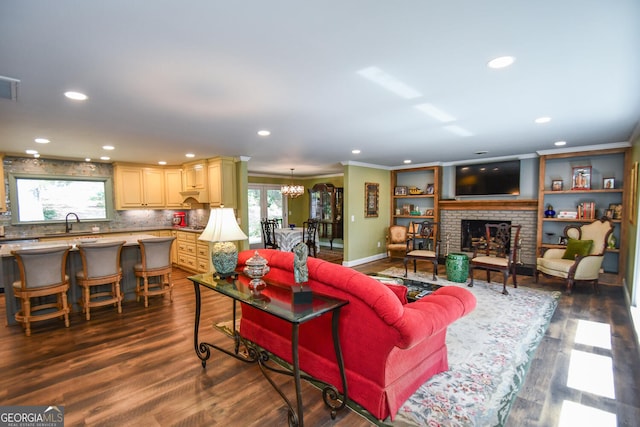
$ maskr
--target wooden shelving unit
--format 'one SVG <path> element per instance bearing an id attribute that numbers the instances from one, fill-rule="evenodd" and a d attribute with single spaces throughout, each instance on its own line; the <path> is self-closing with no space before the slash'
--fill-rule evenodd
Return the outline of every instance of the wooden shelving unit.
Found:
<path id="1" fill-rule="evenodd" d="M 391 225 L 408 225 L 413 221 L 431 220 L 435 222 L 439 221 L 439 212 L 440 186 L 442 171 L 441 167 L 437 166 L 425 167 L 395 170 L 391 174 Z M 406 188 L 406 194 L 399 194 L 396 189 Z M 418 194 L 411 194 L 411 189 L 421 192 Z M 409 212 L 405 211 L 405 206 L 409 206 Z M 412 205 L 414 214 L 410 214 Z M 415 212 L 420 212 L 420 214 L 415 214 Z"/>
<path id="2" fill-rule="evenodd" d="M 564 228 L 571 224 L 586 224 L 602 217 L 611 204 L 623 204 L 622 217 L 613 220 L 615 227 L 613 235 L 617 242 L 615 247 L 606 250 L 601 281 L 612 284 L 622 284 L 626 263 L 626 257 L 621 255 L 626 253 L 627 248 L 626 225 L 629 219 L 625 217 L 629 200 L 630 147 L 617 148 L 570 153 L 548 154 L 540 157 L 539 170 L 538 212 L 536 245 L 538 254 L 549 248 L 564 248 L 558 240 L 563 234 Z M 568 218 L 545 218 L 544 213 L 550 203 L 557 213 L 561 211 L 575 211 L 577 205 L 585 202 L 595 202 L 596 214 L 594 219 Z M 573 167 L 591 166 L 591 190 L 571 190 Z M 603 188 L 603 178 L 615 178 L 615 188 Z M 563 190 L 551 190 L 552 180 L 563 180 Z"/>

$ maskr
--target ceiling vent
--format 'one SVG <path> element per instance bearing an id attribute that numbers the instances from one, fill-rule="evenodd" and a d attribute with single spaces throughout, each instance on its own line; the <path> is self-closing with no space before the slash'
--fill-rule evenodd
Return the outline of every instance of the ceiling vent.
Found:
<path id="1" fill-rule="evenodd" d="M 0 99 L 5 99 L 10 100 L 17 101 L 17 95 L 18 85 L 21 80 L 10 78 L 11 77 L 0 76 Z"/>

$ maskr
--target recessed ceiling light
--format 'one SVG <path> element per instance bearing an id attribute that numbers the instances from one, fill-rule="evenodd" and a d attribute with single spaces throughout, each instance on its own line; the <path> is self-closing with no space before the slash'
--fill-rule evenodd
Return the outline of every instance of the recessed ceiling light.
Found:
<path id="1" fill-rule="evenodd" d="M 165 165 L 168 163 L 165 161 L 158 161 L 158 164 L 161 165 Z"/>
<path id="2" fill-rule="evenodd" d="M 63 94 L 69 99 L 83 101 L 88 99 L 88 96 L 80 92 L 72 91 L 68 91 Z"/>
<path id="3" fill-rule="evenodd" d="M 33 154 L 38 154 L 38 150 L 28 149 L 24 152 L 26 152 L 26 154 L 35 155 Z"/>
<path id="4" fill-rule="evenodd" d="M 110 160 L 110 157 L 106 156 L 101 156 L 100 159 L 104 161 L 106 161 Z"/>
<path id="5" fill-rule="evenodd" d="M 567 142 L 565 141 L 558 141 L 554 142 L 554 145 L 557 146 L 562 146 L 566 145 Z"/>
<path id="6" fill-rule="evenodd" d="M 501 56 L 503 57 L 499 57 L 495 58 L 487 63 L 488 67 L 495 69 L 498 69 L 507 67 L 511 65 L 515 62 L 515 57 L 509 56 Z"/>
<path id="7" fill-rule="evenodd" d="M 256 133 L 260 136 L 268 136 L 272 133 L 270 131 L 266 130 L 260 130 Z"/>
<path id="8" fill-rule="evenodd" d="M 90 162 L 91 160 L 91 158 L 87 158 L 89 157 L 85 158 L 86 163 L 87 162 Z"/>
<path id="9" fill-rule="evenodd" d="M 32 156 L 35 158 L 39 158 L 40 156 L 40 154 L 38 153 L 36 153 Z"/>
<path id="10" fill-rule="evenodd" d="M 49 139 L 43 138 L 35 138 L 34 140 L 36 143 L 45 144 L 49 143 L 50 141 Z"/>
<path id="11" fill-rule="evenodd" d="M 106 145 L 102 146 L 102 149 L 107 150 L 113 150 L 116 148 L 113 146 L 109 145 Z"/>
<path id="12" fill-rule="evenodd" d="M 186 152 L 185 157 L 191 158 L 195 157 L 195 154 L 191 153 L 187 153 Z"/>
<path id="13" fill-rule="evenodd" d="M 540 124 L 547 123 L 551 121 L 551 117 L 549 117 L 543 116 L 545 117 L 540 117 L 535 119 L 535 123 Z"/>
<path id="14" fill-rule="evenodd" d="M 412 161 L 408 159 L 406 160 L 404 160 L 403 163 L 408 164 L 410 164 Z"/>
<path id="15" fill-rule="evenodd" d="M 354 149 L 350 152 L 352 152 L 352 154 L 360 154 L 361 152 L 362 151 L 358 149 Z"/>

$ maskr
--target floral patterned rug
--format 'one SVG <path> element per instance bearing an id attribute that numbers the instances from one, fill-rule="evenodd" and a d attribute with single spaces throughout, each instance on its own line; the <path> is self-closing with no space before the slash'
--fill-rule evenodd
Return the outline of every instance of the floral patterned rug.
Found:
<path id="1" fill-rule="evenodd" d="M 424 384 L 403 404 L 393 422 L 388 420 L 380 425 L 405 426 L 502 426 L 507 418 L 513 401 L 519 390 L 536 349 L 544 335 L 558 302 L 561 292 L 547 292 L 520 287 L 516 289 L 509 287 L 509 295 L 502 295 L 502 283 L 492 283 L 476 280 L 473 288 L 468 288 L 465 283 L 450 282 L 439 278 L 437 284 L 443 286 L 462 286 L 474 293 L 477 299 L 477 307 L 473 312 L 452 324 L 448 329 L 447 340 L 450 369 L 433 377 Z M 431 273 L 409 273 L 409 279 L 432 283 Z M 403 277 L 404 269 L 392 267 L 377 274 L 395 277 Z"/>

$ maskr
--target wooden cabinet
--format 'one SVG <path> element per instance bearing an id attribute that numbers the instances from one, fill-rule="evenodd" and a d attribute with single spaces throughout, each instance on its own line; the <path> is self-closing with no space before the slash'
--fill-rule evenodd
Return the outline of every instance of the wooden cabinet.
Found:
<path id="1" fill-rule="evenodd" d="M 165 206 L 168 208 L 181 208 L 185 207 L 181 193 L 183 186 L 182 182 L 183 172 L 181 168 L 164 169 L 165 179 Z"/>
<path id="2" fill-rule="evenodd" d="M 606 214 L 610 208 L 614 212 L 619 205 L 618 215 L 613 215 L 615 247 L 607 249 L 602 268 L 606 274 L 600 276 L 602 281 L 611 284 L 621 284 L 625 269 L 627 246 L 626 227 L 629 198 L 628 194 L 630 162 L 630 147 L 569 153 L 548 154 L 540 157 L 539 170 L 539 183 L 537 232 L 536 243 L 539 256 L 546 248 L 563 248 L 560 239 L 563 235 L 564 229 L 568 225 L 589 223 Z M 574 175 L 583 169 L 590 171 L 588 189 L 574 189 Z M 585 206 L 586 218 L 566 218 L 574 212 L 578 212 Z M 550 205 L 555 213 L 554 217 L 545 217 L 545 213 Z M 589 213 L 589 206 L 593 206 L 593 215 Z"/>
<path id="3" fill-rule="evenodd" d="M 208 185 L 209 187 L 207 161 L 203 160 L 182 164 L 183 176 L 183 185 L 182 198 L 191 198 L 195 200 L 199 203 L 209 203 L 209 198 Z"/>
<path id="4" fill-rule="evenodd" d="M 208 160 L 208 179 L 209 203 L 211 207 L 218 207 L 223 206 L 233 208 L 237 208 L 236 186 L 236 174 L 235 159 L 226 157 L 216 157 Z"/>
<path id="5" fill-rule="evenodd" d="M 158 168 L 123 165 L 116 164 L 114 167 L 114 176 L 116 187 L 116 209 L 149 208 L 163 208 L 165 205 L 165 197 L 164 172 L 162 168 Z"/>
<path id="6" fill-rule="evenodd" d="M 320 238 L 326 238 L 330 240 L 331 248 L 334 239 L 343 239 L 343 188 L 329 184 L 322 183 L 314 185 L 309 191 L 310 199 L 309 217 L 320 221 L 320 226 L 318 232 Z"/>
<path id="7" fill-rule="evenodd" d="M 207 242 L 198 241 L 199 233 L 184 231 L 176 231 L 177 257 L 177 261 L 176 263 L 179 267 L 188 271 L 199 272 L 209 272 L 209 246 Z"/>
<path id="8" fill-rule="evenodd" d="M 440 166 L 414 168 L 391 171 L 391 225 L 403 225 L 407 226 L 412 222 L 428 220 L 439 223 L 439 210 L 440 186 L 442 171 Z"/>

